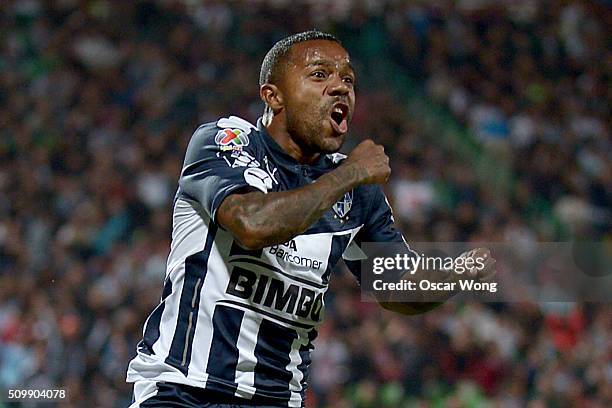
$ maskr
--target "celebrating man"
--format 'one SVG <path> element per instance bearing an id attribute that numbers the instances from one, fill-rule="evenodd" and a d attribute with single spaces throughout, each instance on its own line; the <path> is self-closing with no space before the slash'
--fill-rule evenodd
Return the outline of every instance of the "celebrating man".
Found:
<path id="1" fill-rule="evenodd" d="M 265 104 L 264 114 L 256 126 L 234 116 L 199 126 L 188 147 L 173 210 L 173 238 L 161 302 L 148 317 L 137 355 L 128 366 L 128 381 L 134 382 L 134 407 L 292 406 L 303 406 L 313 340 L 324 313 L 324 296 L 334 266 L 342 257 L 358 279 L 356 249 L 358 242 L 404 242 L 400 233 L 394 229 L 391 211 L 379 185 L 390 177 L 389 161 L 382 147 L 367 139 L 346 156 L 337 153 L 345 140 L 355 103 L 355 73 L 347 52 L 335 37 L 313 30 L 280 40 L 267 54 L 261 67 L 260 94 Z M 436 304 L 383 302 L 386 307 L 409 315 L 431 309 Z"/>

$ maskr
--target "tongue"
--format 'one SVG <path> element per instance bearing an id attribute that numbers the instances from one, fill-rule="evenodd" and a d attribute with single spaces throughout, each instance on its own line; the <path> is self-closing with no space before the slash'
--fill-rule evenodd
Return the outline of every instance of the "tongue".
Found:
<path id="1" fill-rule="evenodd" d="M 346 133 L 348 129 L 348 126 L 346 118 L 343 118 L 343 119 L 339 125 L 339 128 L 341 132 Z"/>

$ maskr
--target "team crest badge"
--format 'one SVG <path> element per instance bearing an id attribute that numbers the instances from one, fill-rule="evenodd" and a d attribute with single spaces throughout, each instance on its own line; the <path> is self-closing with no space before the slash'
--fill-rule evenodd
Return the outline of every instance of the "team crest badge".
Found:
<path id="1" fill-rule="evenodd" d="M 240 129 L 235 129 L 228 128 L 220 130 L 215 137 L 215 141 L 220 147 L 221 151 L 234 150 L 242 150 L 242 148 L 249 145 L 249 139 L 246 133 Z"/>
<path id="2" fill-rule="evenodd" d="M 353 190 L 345 193 L 342 199 L 335 203 L 332 208 L 335 213 L 340 220 L 344 221 L 347 214 L 350 210 L 352 206 L 353 196 Z"/>

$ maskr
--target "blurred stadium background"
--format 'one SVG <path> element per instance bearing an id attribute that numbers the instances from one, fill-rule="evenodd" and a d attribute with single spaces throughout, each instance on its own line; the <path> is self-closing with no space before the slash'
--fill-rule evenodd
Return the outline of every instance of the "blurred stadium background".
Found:
<path id="1" fill-rule="evenodd" d="M 231 1 L 5 0 L 0 3 L 0 389 L 4 401 L 7 389 L 67 388 L 70 399 L 59 406 L 117 407 L 129 405 L 132 387 L 124 382 L 126 367 L 141 336 L 142 322 L 159 299 L 169 245 L 171 204 L 187 141 L 198 124 L 232 114 L 255 121 L 262 111 L 257 84 L 260 61 L 274 42 L 288 34 L 315 27 L 336 34 L 350 51 L 358 70 L 358 100 L 348 149 L 365 137 L 385 144 L 395 170 L 387 187 L 400 227 L 409 241 L 509 241 L 530 249 L 535 241 L 611 240 L 612 185 L 610 100 L 612 96 L 611 1 L 444 0 L 426 1 L 376 1 L 320 0 Z M 339 268 L 326 299 L 328 314 L 316 343 L 308 407 L 612 407 L 612 311 L 609 304 L 449 304 L 421 317 L 402 317 L 359 301 L 359 290 L 352 278 Z"/>

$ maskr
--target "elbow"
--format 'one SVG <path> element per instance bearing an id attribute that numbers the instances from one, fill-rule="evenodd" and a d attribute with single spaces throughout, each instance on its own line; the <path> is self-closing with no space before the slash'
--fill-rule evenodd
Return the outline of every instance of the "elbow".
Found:
<path id="1" fill-rule="evenodd" d="M 236 242 L 243 248 L 247 250 L 258 250 L 267 246 L 264 239 L 261 228 L 257 228 L 249 217 L 242 214 L 228 214 L 221 210 L 220 210 L 216 217 L 218 225 L 230 233 Z"/>
<path id="2" fill-rule="evenodd" d="M 243 248 L 247 250 L 260 250 L 270 245 L 261 228 L 257 228 L 249 223 L 248 220 L 239 220 L 238 225 L 240 226 L 230 231 L 238 244 Z"/>
<path id="3" fill-rule="evenodd" d="M 278 226 L 267 212 L 263 212 L 254 211 L 240 202 L 238 204 L 247 208 L 241 208 L 239 212 L 228 208 L 226 203 L 222 204 L 216 216 L 217 222 L 220 226 L 229 232 L 240 246 L 247 250 L 260 250 L 267 247 L 281 243 L 286 241 L 285 236 L 289 233 L 294 236 L 286 226 Z"/>
<path id="4" fill-rule="evenodd" d="M 247 232 L 244 232 L 240 234 L 233 234 L 236 242 L 243 248 L 250 251 L 259 250 L 264 248 L 268 245 L 263 240 L 256 236 Z"/>

